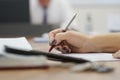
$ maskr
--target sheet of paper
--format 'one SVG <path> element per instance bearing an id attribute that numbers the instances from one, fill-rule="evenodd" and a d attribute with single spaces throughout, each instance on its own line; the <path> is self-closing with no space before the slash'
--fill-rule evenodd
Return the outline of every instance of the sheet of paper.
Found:
<path id="1" fill-rule="evenodd" d="M 30 44 L 28 42 L 25 37 L 22 37 L 18 38 L 0 38 L 0 54 L 4 54 L 5 53 L 4 48 L 5 45 L 18 48 L 23 49 L 32 50 L 32 48 Z"/>
<path id="2" fill-rule="evenodd" d="M 23 58 L 22 57 L 20 58 L 15 58 L 15 55 L 14 57 L 10 57 L 6 56 L 8 57 L 0 57 L 0 69 L 4 67 L 30 67 L 41 66 L 45 64 L 46 64 L 47 59 L 46 58 L 46 57 L 41 56 L 33 57 L 35 56 L 29 57 L 24 58 L 26 57 Z"/>
<path id="3" fill-rule="evenodd" d="M 111 61 L 120 60 L 120 59 L 113 58 L 112 55 L 113 54 L 107 53 L 86 53 L 80 54 L 82 53 L 78 54 L 80 53 L 76 54 L 66 54 L 66 56 L 72 56 L 73 57 L 86 59 L 92 61 Z"/>
<path id="4" fill-rule="evenodd" d="M 40 56 L 34 57 L 24 57 L 16 55 L 12 55 L 6 54 L 5 50 L 4 52 L 4 47 L 5 45 L 17 48 L 28 50 L 32 50 L 32 48 L 30 44 L 28 42 L 25 37 L 22 37 L 18 38 L 0 38 L 0 69 L 3 68 L 8 67 L 6 68 L 10 67 L 8 68 L 13 67 L 29 67 L 40 66 L 44 65 L 46 60 L 48 59 L 45 58 Z"/>

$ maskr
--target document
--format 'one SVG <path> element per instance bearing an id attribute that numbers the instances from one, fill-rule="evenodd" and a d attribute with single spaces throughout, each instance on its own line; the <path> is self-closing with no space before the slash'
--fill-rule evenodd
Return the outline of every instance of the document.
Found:
<path id="1" fill-rule="evenodd" d="M 79 53 L 77 54 L 74 53 L 70 54 L 66 54 L 64 55 L 73 57 L 86 59 L 92 61 L 111 61 L 120 60 L 120 59 L 113 58 L 112 55 L 113 54 L 107 53 Z"/>
<path id="2" fill-rule="evenodd" d="M 41 56 L 35 57 L 24 57 L 20 56 L 22 57 L 18 56 L 10 55 L 6 54 L 5 50 L 4 52 L 4 48 L 5 44 L 7 46 L 9 46 L 22 49 L 27 50 L 32 50 L 32 48 L 30 44 L 28 42 L 25 37 L 21 37 L 19 38 L 0 38 L 0 69 L 6 69 L 7 68 L 8 69 L 13 68 L 11 69 L 16 68 L 28 68 L 29 66 L 29 68 L 33 67 L 37 67 L 40 66 L 38 67 L 44 66 L 42 65 L 46 63 L 45 62 L 47 59 L 46 58 Z"/>
<path id="3" fill-rule="evenodd" d="M 25 37 L 21 37 L 19 38 L 0 38 L 0 55 L 3 54 L 5 54 L 4 47 L 5 45 L 8 46 L 14 47 L 22 49 L 32 50 L 32 48 L 30 44 L 28 42 Z"/>

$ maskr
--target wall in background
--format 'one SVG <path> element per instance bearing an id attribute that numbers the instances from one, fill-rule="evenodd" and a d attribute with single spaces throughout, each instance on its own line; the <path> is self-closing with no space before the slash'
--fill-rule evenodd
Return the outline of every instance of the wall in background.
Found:
<path id="1" fill-rule="evenodd" d="M 120 5 L 120 0 L 68 0 L 71 4 L 75 6 L 84 5 L 108 5 L 106 6 L 111 5 Z"/>
<path id="2" fill-rule="evenodd" d="M 111 14 L 116 15 L 120 15 L 120 0 L 68 0 L 72 5 L 74 12 L 78 13 L 77 21 L 80 26 L 80 28 L 81 32 L 85 33 L 86 19 L 88 14 L 90 14 L 92 19 L 93 30 L 94 32 L 103 33 L 107 33 L 109 31 L 108 28 L 108 15 Z M 75 5 L 76 3 L 76 7 Z"/>
<path id="3" fill-rule="evenodd" d="M 78 13 L 77 21 L 80 26 L 81 31 L 84 32 L 85 32 L 86 20 L 86 16 L 87 18 L 88 13 L 91 14 L 93 28 L 95 29 L 92 29 L 96 32 L 104 33 L 108 32 L 108 16 L 109 14 L 120 15 L 120 6 L 116 6 L 106 7 L 96 7 L 98 6 L 94 7 L 93 6 L 91 7 L 74 7 L 74 11 Z"/>

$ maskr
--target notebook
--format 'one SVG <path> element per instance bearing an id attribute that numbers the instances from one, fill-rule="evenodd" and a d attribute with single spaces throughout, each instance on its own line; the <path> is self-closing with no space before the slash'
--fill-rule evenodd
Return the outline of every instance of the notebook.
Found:
<path id="1" fill-rule="evenodd" d="M 27 50 L 32 50 L 32 47 L 31 46 L 25 37 L 21 37 L 17 38 L 0 38 L 0 69 L 19 69 L 17 68 L 22 69 L 23 69 L 27 68 L 25 69 L 32 68 L 41 68 L 41 65 L 43 69 L 43 66 L 46 62 L 47 59 L 46 58 L 42 56 L 34 57 L 19 57 L 6 54 L 5 50 L 4 52 L 4 47 L 5 45 L 8 46 L 14 47 Z"/>
<path id="2" fill-rule="evenodd" d="M 120 60 L 120 59 L 117 59 L 113 57 L 111 53 L 79 53 L 75 54 L 77 53 L 74 53 L 70 54 L 64 54 L 67 56 L 76 57 L 77 58 L 81 58 L 91 61 L 113 61 Z"/>
<path id="3" fill-rule="evenodd" d="M 5 54 L 4 47 L 6 45 L 13 47 L 15 47 L 25 49 L 32 50 L 32 47 L 31 46 L 25 37 L 20 37 L 18 38 L 0 38 L 0 54 Z"/>

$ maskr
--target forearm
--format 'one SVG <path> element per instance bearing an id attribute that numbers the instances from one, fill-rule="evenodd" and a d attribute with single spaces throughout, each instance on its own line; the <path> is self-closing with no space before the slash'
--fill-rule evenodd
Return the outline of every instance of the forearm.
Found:
<path id="1" fill-rule="evenodd" d="M 94 43 L 96 48 L 97 48 L 96 51 L 97 52 L 115 52 L 119 50 L 120 48 L 120 33 L 109 33 L 111 34 L 101 35 L 94 36 L 90 38 L 93 43 Z"/>

